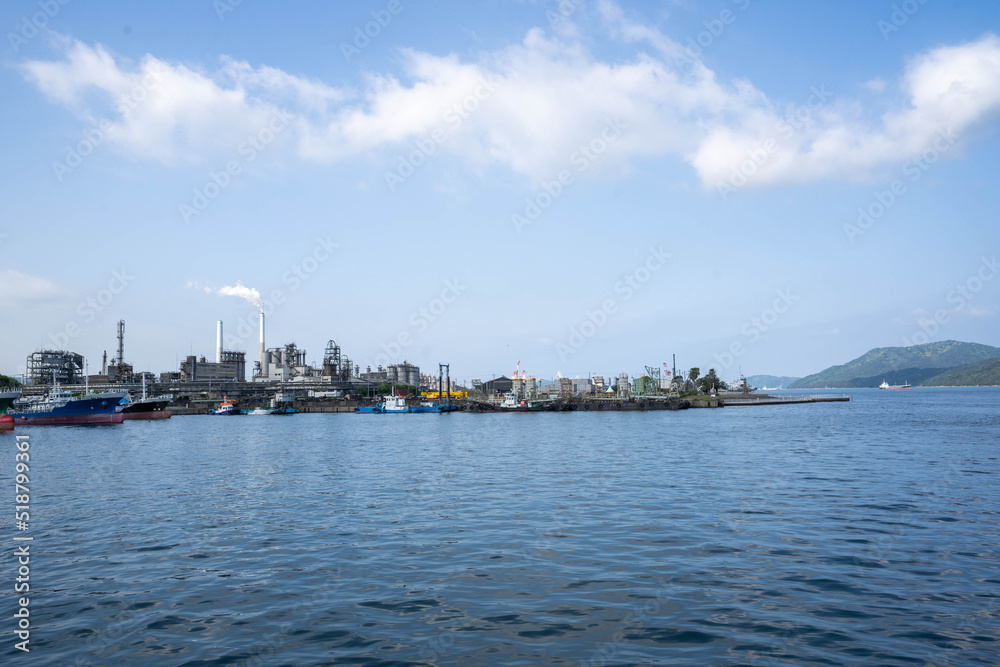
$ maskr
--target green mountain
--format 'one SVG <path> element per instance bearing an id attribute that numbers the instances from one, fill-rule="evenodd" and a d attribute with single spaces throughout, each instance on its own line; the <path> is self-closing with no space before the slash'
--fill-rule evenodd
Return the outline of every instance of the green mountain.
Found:
<path id="1" fill-rule="evenodd" d="M 1000 359 L 992 359 L 950 369 L 927 379 L 920 383 L 926 386 L 1000 386 Z"/>
<path id="2" fill-rule="evenodd" d="M 779 387 L 788 388 L 794 382 L 801 378 L 796 377 L 765 375 L 753 375 L 746 378 L 750 385 L 756 387 Z"/>
<path id="3" fill-rule="evenodd" d="M 792 384 L 789 388 L 849 388 L 878 386 L 883 379 L 892 384 L 907 382 L 914 384 L 923 383 L 947 370 L 979 362 L 1000 358 L 1000 348 L 974 343 L 968 343 L 949 340 L 908 347 L 876 348 L 845 364 L 828 368 L 821 372 L 801 379 Z"/>

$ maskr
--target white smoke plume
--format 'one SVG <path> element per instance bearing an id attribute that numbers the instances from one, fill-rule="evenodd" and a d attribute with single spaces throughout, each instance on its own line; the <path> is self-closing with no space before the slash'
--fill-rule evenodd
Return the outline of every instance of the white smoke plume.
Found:
<path id="1" fill-rule="evenodd" d="M 226 286 L 216 289 L 208 287 L 203 288 L 206 293 L 213 294 L 220 296 L 234 296 L 245 300 L 257 308 L 263 308 L 263 301 L 259 292 L 257 289 L 245 286 L 241 281 L 237 281 L 235 286 Z"/>

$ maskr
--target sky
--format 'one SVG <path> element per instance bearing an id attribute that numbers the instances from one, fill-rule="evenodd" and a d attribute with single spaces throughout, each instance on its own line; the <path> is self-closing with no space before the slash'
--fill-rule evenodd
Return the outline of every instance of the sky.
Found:
<path id="1" fill-rule="evenodd" d="M 754 374 L 803 376 L 882 347 L 952 339 L 1000 345 L 997 273 L 1000 145 L 1000 5 L 990 2 L 860 0 L 802 6 L 753 0 L 419 2 L 403 0 L 345 3 L 215 0 L 145 3 L 39 0 L 3 2 L 0 126 L 0 373 L 21 374 L 31 351 L 49 347 L 82 353 L 94 373 L 105 350 L 114 355 L 117 320 L 126 320 L 125 359 L 140 370 L 173 371 L 188 353 L 214 358 L 216 320 L 224 320 L 227 346 L 257 358 L 257 308 L 266 309 L 268 347 L 294 342 L 319 364 L 328 339 L 361 366 L 409 361 L 432 373 L 444 362 L 459 380 L 508 375 L 517 367 L 537 377 L 637 374 L 646 366 L 714 367 L 723 379 Z"/>

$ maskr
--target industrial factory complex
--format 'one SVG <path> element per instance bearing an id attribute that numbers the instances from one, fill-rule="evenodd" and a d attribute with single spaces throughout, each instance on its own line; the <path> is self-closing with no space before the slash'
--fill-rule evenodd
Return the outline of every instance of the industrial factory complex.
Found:
<path id="1" fill-rule="evenodd" d="M 279 390 L 303 402 L 324 403 L 366 400 L 383 392 L 393 391 L 403 394 L 415 394 L 422 391 L 467 396 L 466 388 L 451 384 L 449 368 L 445 363 L 439 366 L 437 375 L 422 375 L 418 366 L 405 361 L 385 367 L 362 368 L 354 363 L 333 339 L 327 342 L 320 365 L 310 364 L 306 361 L 307 352 L 292 342 L 276 347 L 267 347 L 265 340 L 265 315 L 261 310 L 258 357 L 248 365 L 246 352 L 224 349 L 224 325 L 221 320 L 216 323 L 216 349 L 212 360 L 202 355 L 189 355 L 181 361 L 177 369 L 158 373 L 138 372 L 125 359 L 125 320 L 117 323 L 117 350 L 110 360 L 104 350 L 99 373 L 94 371 L 83 355 L 76 351 L 44 349 L 32 352 L 26 359 L 25 373 L 20 377 L 25 395 L 42 393 L 55 386 L 67 389 L 86 389 L 91 391 L 130 390 L 145 385 L 152 393 L 172 395 L 174 413 L 202 412 L 206 405 L 217 404 L 222 396 L 251 405 L 265 400 Z"/>
<path id="2" fill-rule="evenodd" d="M 102 353 L 100 371 L 92 374 L 86 358 L 77 351 L 44 349 L 29 353 L 19 391 L 26 398 L 41 396 L 53 388 L 80 396 L 96 393 L 148 393 L 164 401 L 172 414 L 215 414 L 222 403 L 236 411 L 264 410 L 264 405 L 281 403 L 280 413 L 308 412 L 385 411 L 390 398 L 395 411 L 510 410 L 520 411 L 634 409 L 683 409 L 687 407 L 712 407 L 749 401 L 750 388 L 743 379 L 730 391 L 723 382 L 710 387 L 678 375 L 676 365 L 646 366 L 642 373 L 569 378 L 558 375 L 545 381 L 521 370 L 519 361 L 510 377 L 503 376 L 484 381 L 473 379 L 468 387 L 451 383 L 449 363 L 438 363 L 431 373 L 422 375 L 420 367 L 407 361 L 374 368 L 357 366 L 333 339 L 326 343 L 321 363 L 308 363 L 307 352 L 292 341 L 272 348 L 266 345 L 264 308 L 260 307 L 258 356 L 248 364 L 246 351 L 224 349 L 224 322 L 217 320 L 214 358 L 190 354 L 179 362 L 179 368 L 159 373 L 138 372 L 126 360 L 126 321 L 117 322 L 116 348 L 110 361 L 106 350 Z M 770 397 L 756 395 L 752 404 L 759 404 Z"/>
<path id="3" fill-rule="evenodd" d="M 361 368 L 346 355 L 336 341 L 328 340 L 320 364 L 308 364 L 306 351 L 293 342 L 268 348 L 265 337 L 265 315 L 261 308 L 259 323 L 259 345 L 257 358 L 248 363 L 246 352 L 224 349 L 224 322 L 217 321 L 215 354 L 211 360 L 204 355 L 188 355 L 179 364 L 179 368 L 159 373 L 137 372 L 126 360 L 124 319 L 117 323 L 116 349 L 110 360 L 104 350 L 99 372 L 93 373 L 85 357 L 76 351 L 44 349 L 29 353 L 22 381 L 24 395 L 40 394 L 55 386 L 72 391 L 132 391 L 142 386 L 144 390 L 171 397 L 170 409 L 176 414 L 203 413 L 227 398 L 247 408 L 263 404 L 278 392 L 294 398 L 298 412 L 348 411 L 391 392 L 400 396 L 417 396 L 422 399 L 466 401 L 488 410 L 491 406 L 511 408 L 549 407 L 580 399 L 602 402 L 649 401 L 659 404 L 678 396 L 676 369 L 646 366 L 646 372 L 635 377 L 624 373 L 612 378 L 601 377 L 536 379 L 518 368 L 510 375 L 484 381 L 472 380 L 469 388 L 451 383 L 449 364 L 439 363 L 432 373 L 422 375 L 420 367 L 405 360 L 385 367 Z"/>

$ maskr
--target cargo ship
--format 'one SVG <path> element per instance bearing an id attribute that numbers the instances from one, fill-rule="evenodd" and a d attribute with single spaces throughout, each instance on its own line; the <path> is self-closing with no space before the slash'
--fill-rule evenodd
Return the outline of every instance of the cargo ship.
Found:
<path id="1" fill-rule="evenodd" d="M 878 389 L 887 390 L 891 390 L 910 389 L 911 387 L 910 383 L 905 383 L 902 385 L 889 385 L 884 379 Z"/>
<path id="2" fill-rule="evenodd" d="M 172 416 L 172 412 L 166 408 L 172 399 L 172 396 L 159 396 L 157 397 L 145 398 L 138 401 L 131 401 L 123 405 L 120 410 L 125 420 L 156 419 L 166 419 Z"/>
<path id="3" fill-rule="evenodd" d="M 127 392 L 111 392 L 74 397 L 69 391 L 55 388 L 44 397 L 25 402 L 17 402 L 8 412 L 18 425 L 70 425 L 123 423 L 124 415 L 116 410 L 126 396 Z"/>
<path id="4" fill-rule="evenodd" d="M 132 401 L 131 396 L 119 406 L 119 410 L 124 416 L 124 420 L 142 420 L 165 419 L 169 418 L 173 415 L 166 407 L 173 400 L 173 396 L 168 394 L 154 397 L 146 397 L 145 377 L 143 377 L 143 391 L 142 398 L 137 401 Z"/>

